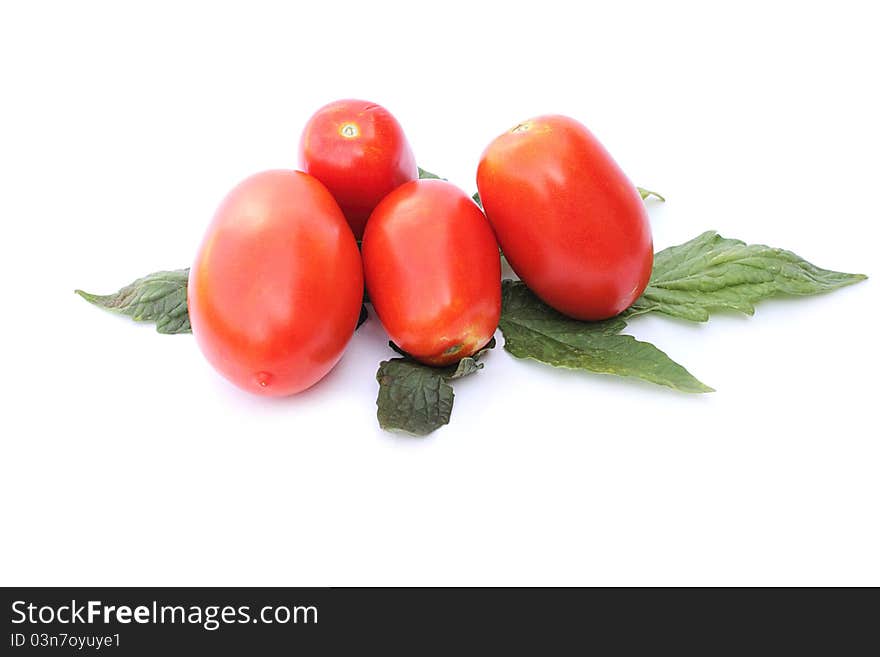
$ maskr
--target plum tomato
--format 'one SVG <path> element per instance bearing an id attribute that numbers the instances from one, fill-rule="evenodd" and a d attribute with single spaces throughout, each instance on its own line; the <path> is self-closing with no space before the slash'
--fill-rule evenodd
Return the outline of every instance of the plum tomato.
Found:
<path id="1" fill-rule="evenodd" d="M 303 170 L 319 179 L 330 191 L 341 207 L 357 239 L 362 239 L 364 227 L 372 211 L 383 197 L 402 184 L 418 177 L 418 170 L 412 150 L 399 123 L 389 111 L 379 105 L 365 101 L 349 99 L 333 102 L 319 109 L 308 121 L 301 136 L 299 147 L 299 165 Z"/>
<path id="2" fill-rule="evenodd" d="M 366 285 L 376 313 L 391 339 L 402 349 L 421 362 L 434 366 L 448 365 L 474 353 L 484 346 L 494 334 L 500 317 L 500 257 L 497 244 L 490 226 L 480 209 L 466 193 L 450 183 L 440 180 L 419 180 L 406 183 L 385 197 L 373 212 L 367 224 L 362 246 Z"/>
<path id="3" fill-rule="evenodd" d="M 363 290 L 362 265 L 356 241 L 337 203 L 327 189 L 315 178 L 300 171 L 272 170 L 255 174 L 237 185 L 220 204 L 207 231 L 190 272 L 188 287 L 188 306 L 193 333 L 201 351 L 218 372 L 240 388 L 261 395 L 281 396 L 303 391 L 325 376 L 340 358 L 355 329 L 361 306 Z"/>
<path id="4" fill-rule="evenodd" d="M 504 254 L 513 270 L 539 298 L 566 315 L 582 320 L 602 320 L 621 313 L 639 297 L 649 281 L 653 263 L 653 245 L 648 217 L 639 193 L 598 140 L 581 123 L 562 115 L 545 115 L 525 121 L 493 140 L 482 154 L 477 173 L 477 184 L 482 204 Z"/>

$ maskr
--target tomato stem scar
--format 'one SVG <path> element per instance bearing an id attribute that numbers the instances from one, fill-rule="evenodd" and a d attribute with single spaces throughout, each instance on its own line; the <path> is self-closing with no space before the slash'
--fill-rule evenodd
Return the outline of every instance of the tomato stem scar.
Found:
<path id="1" fill-rule="evenodd" d="M 339 132 L 343 137 L 348 138 L 354 138 L 358 137 L 360 133 L 359 129 L 357 125 L 353 123 L 345 123 L 339 128 Z"/>

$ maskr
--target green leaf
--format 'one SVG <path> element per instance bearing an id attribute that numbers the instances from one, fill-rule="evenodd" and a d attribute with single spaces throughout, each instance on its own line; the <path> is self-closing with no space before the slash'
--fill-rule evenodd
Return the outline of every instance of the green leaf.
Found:
<path id="1" fill-rule="evenodd" d="M 483 209 L 481 198 L 479 194 L 479 192 L 475 192 L 472 197 L 476 204 L 482 209 Z"/>
<path id="2" fill-rule="evenodd" d="M 435 174 L 425 170 L 418 166 L 418 179 L 433 179 L 448 180 Z"/>
<path id="3" fill-rule="evenodd" d="M 656 192 L 652 191 L 640 187 L 636 187 L 642 199 L 645 200 L 652 196 L 662 202 L 666 200 L 663 196 Z"/>
<path id="4" fill-rule="evenodd" d="M 136 321 L 155 322 L 157 331 L 164 334 L 191 333 L 187 304 L 187 287 L 189 268 L 176 270 L 156 272 L 137 280 L 113 294 L 105 295 L 96 295 L 77 289 L 76 293 L 91 303 L 108 310 L 129 316 Z M 369 301 L 365 290 L 363 303 L 355 330 L 368 320 L 369 314 L 365 304 Z"/>
<path id="5" fill-rule="evenodd" d="M 631 316 L 653 311 L 692 321 L 707 321 L 712 311 L 725 310 L 753 314 L 755 302 L 782 295 L 811 295 L 829 291 L 865 280 L 865 275 L 838 272 L 819 268 L 791 252 L 762 245 L 750 245 L 738 240 L 723 238 L 712 230 L 681 245 L 668 248 L 656 254 L 651 279 L 644 293 L 624 315 Z"/>
<path id="6" fill-rule="evenodd" d="M 450 381 L 475 373 L 484 366 L 479 360 L 488 349 L 495 348 L 494 337 L 485 347 L 471 357 L 464 358 L 455 365 L 441 368 L 427 366 L 412 359 L 392 343 L 388 344 L 403 357 L 386 360 L 380 364 L 376 377 L 380 385 L 377 400 L 377 418 L 382 429 L 403 431 L 418 436 L 426 435 L 449 422 L 455 396 Z"/>
<path id="7" fill-rule="evenodd" d="M 499 326 L 505 338 L 504 348 L 516 358 L 529 358 L 555 366 L 632 377 L 691 393 L 709 392 L 713 390 L 699 381 L 655 346 L 620 333 L 627 325 L 622 317 L 596 322 L 586 322 L 570 319 L 543 303 L 521 281 L 503 280 L 502 285 L 502 312 Z"/>
<path id="8" fill-rule="evenodd" d="M 187 306 L 187 285 L 189 268 L 171 271 L 160 271 L 141 278 L 110 295 L 97 295 L 78 290 L 74 291 L 91 303 L 108 310 L 126 315 L 137 321 L 154 322 L 159 333 L 167 334 L 186 333 L 191 332 Z"/>

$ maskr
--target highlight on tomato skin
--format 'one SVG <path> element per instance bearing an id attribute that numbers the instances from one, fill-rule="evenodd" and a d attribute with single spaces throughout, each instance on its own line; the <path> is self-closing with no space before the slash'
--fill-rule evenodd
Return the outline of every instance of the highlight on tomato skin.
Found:
<path id="1" fill-rule="evenodd" d="M 241 389 L 260 395 L 285 396 L 307 389 L 327 374 L 339 360 L 358 322 L 363 294 L 363 271 L 357 244 L 342 212 L 328 190 L 315 178 L 300 171 L 272 170 L 254 174 L 232 189 L 219 206 L 209 226 L 189 274 L 188 305 L 193 334 L 204 356 L 219 373 Z"/>
<path id="2" fill-rule="evenodd" d="M 402 185 L 381 201 L 368 220 L 362 246 L 365 278 L 369 296 L 377 315 L 392 341 L 414 358 L 428 365 L 440 366 L 454 363 L 475 353 L 491 339 L 498 325 L 501 310 L 500 259 L 497 243 L 490 226 L 480 209 L 466 193 L 451 183 L 440 180 L 417 180 Z"/>
<path id="3" fill-rule="evenodd" d="M 645 291 L 653 264 L 653 246 L 648 216 L 639 193 L 599 141 L 579 121 L 560 115 L 546 115 L 523 121 L 493 140 L 482 154 L 477 171 L 477 185 L 483 207 L 506 258 L 514 271 L 539 298 L 564 314 L 579 320 L 599 320 L 613 317 L 629 307 Z"/>
<path id="4" fill-rule="evenodd" d="M 299 145 L 299 164 L 302 170 L 316 177 L 328 188 L 342 209 L 357 239 L 362 239 L 365 225 L 372 211 L 386 195 L 402 184 L 418 178 L 418 171 L 412 150 L 401 126 L 388 110 L 372 102 L 347 98 L 330 103 L 319 109 L 308 121 L 302 133 Z"/>

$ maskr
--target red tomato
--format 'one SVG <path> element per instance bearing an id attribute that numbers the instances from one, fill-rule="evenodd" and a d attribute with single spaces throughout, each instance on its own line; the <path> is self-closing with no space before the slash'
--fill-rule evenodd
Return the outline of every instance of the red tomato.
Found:
<path id="1" fill-rule="evenodd" d="M 416 162 L 403 130 L 391 113 L 381 106 L 361 100 L 341 100 L 327 105 L 317 111 L 309 120 L 303 131 L 299 146 L 299 162 L 302 170 L 316 177 L 327 186 L 342 209 L 356 237 L 361 240 L 365 225 L 372 211 L 387 194 L 403 183 L 419 178 Z"/>
<path id="2" fill-rule="evenodd" d="M 482 154 L 477 173 L 477 184 L 483 206 L 509 264 L 526 285 L 548 304 L 567 315 L 582 320 L 601 320 L 621 313 L 639 297 L 648 283 L 653 263 L 653 248 L 648 216 L 637 190 L 595 137 L 582 124 L 565 116 L 551 115 L 529 119 L 496 138 Z"/>
<path id="3" fill-rule="evenodd" d="M 500 259 L 496 241 L 485 216 L 464 192 L 448 182 L 437 180 L 419 180 L 404 184 L 387 196 L 373 212 L 367 225 L 362 246 L 366 284 L 374 309 L 392 340 L 413 357 L 429 365 L 447 365 L 473 354 L 491 340 L 500 318 Z"/>
<path id="4" fill-rule="evenodd" d="M 224 376 L 242 389 L 263 395 L 282 396 L 302 391 L 317 382 L 336 364 L 355 329 L 361 305 L 363 290 L 362 266 L 356 242 L 342 212 L 327 189 L 313 177 L 298 171 L 273 170 L 255 174 L 237 185 L 221 203 L 207 231 L 190 272 L 187 303 L 194 336 L 205 357 Z"/>

